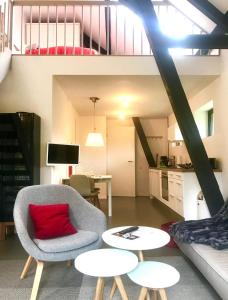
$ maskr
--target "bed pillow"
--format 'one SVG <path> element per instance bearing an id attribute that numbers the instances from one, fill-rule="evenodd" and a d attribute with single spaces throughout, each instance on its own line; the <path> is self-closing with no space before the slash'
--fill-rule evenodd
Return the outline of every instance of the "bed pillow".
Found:
<path id="1" fill-rule="evenodd" d="M 49 239 L 58 237 L 65 236 L 77 233 L 76 229 L 71 223 L 69 216 L 69 204 L 65 203 L 60 204 L 53 204 L 41 205 L 29 204 L 29 211 L 34 227 L 34 234 L 36 239 Z"/>

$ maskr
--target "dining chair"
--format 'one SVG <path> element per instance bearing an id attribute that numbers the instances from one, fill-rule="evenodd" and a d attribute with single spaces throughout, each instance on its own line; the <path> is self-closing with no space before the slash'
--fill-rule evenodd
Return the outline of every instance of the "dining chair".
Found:
<path id="1" fill-rule="evenodd" d="M 96 206 L 99 208 L 101 208 L 98 195 L 99 194 L 99 190 L 93 189 L 93 185 L 91 180 L 88 176 L 84 175 L 72 175 L 70 178 L 70 186 L 78 191 L 81 195 L 81 196 L 90 201 Z"/>

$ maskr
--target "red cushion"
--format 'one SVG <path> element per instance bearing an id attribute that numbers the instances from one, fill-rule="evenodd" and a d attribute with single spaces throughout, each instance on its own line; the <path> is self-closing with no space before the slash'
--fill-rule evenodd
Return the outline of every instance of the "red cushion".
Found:
<path id="1" fill-rule="evenodd" d="M 77 231 L 71 223 L 69 216 L 69 205 L 65 203 L 63 204 L 57 204 L 39 205 L 29 204 L 29 209 L 30 215 L 32 219 L 34 227 L 34 234 L 37 239 L 49 239 L 68 235 L 77 233 Z"/>

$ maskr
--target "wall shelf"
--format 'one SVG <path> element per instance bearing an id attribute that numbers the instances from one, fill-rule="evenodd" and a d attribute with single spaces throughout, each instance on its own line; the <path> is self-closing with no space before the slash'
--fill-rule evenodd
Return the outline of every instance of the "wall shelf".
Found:
<path id="1" fill-rule="evenodd" d="M 146 138 L 155 139 L 162 139 L 164 137 L 162 136 L 146 136 Z"/>

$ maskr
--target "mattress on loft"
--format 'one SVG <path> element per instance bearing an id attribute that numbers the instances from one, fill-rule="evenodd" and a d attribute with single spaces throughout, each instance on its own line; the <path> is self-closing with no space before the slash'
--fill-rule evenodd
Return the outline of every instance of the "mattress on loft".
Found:
<path id="1" fill-rule="evenodd" d="M 27 49 L 26 47 L 25 54 L 28 55 L 96 55 L 98 54 L 96 50 L 94 49 L 86 48 L 82 47 L 60 46 L 56 46 L 58 47 L 40 48 L 34 48 L 30 49 L 29 46 Z"/>

